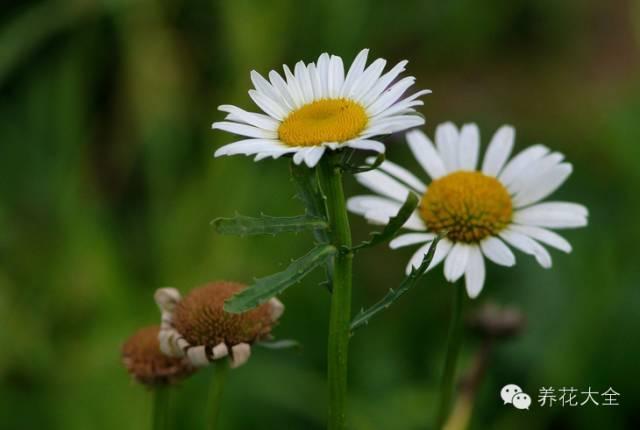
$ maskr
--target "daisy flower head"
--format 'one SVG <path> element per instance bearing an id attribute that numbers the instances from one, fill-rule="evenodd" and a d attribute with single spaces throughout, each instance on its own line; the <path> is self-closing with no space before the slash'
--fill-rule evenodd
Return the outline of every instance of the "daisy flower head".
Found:
<path id="1" fill-rule="evenodd" d="M 221 105 L 218 109 L 228 114 L 224 121 L 213 123 L 212 128 L 223 130 L 246 138 L 224 146 L 215 151 L 215 156 L 243 154 L 254 155 L 256 161 L 270 157 L 275 159 L 286 154 L 291 154 L 296 165 L 304 162 L 309 167 L 315 166 L 327 149 L 332 150 L 347 147 L 383 153 L 386 147 L 374 138 L 415 127 L 424 124 L 424 119 L 415 112 L 415 107 L 424 103 L 417 98 L 431 92 L 424 89 L 402 99 L 405 92 L 415 83 L 415 78 L 410 76 L 397 79 L 405 69 L 407 61 L 402 61 L 385 73 L 386 60 L 379 58 L 366 67 L 368 49 L 364 49 L 356 57 L 346 73 L 342 57 L 323 53 L 315 63 L 298 62 L 292 70 L 284 64 L 284 77 L 276 71 L 268 72 L 269 81 L 254 70 L 250 75 L 254 88 L 249 91 L 249 96 L 264 113 L 249 112 L 233 105 Z"/>
<path id="2" fill-rule="evenodd" d="M 550 229 L 575 228 L 587 225 L 588 210 L 580 204 L 554 201 L 541 202 L 558 188 L 572 172 L 572 165 L 564 161 L 563 155 L 539 144 L 528 147 L 509 160 L 514 145 L 515 131 L 511 126 L 502 126 L 493 136 L 480 164 L 480 139 L 478 127 L 474 124 L 466 124 L 459 130 L 453 123 L 443 123 L 436 128 L 435 145 L 423 132 L 416 130 L 408 132 L 406 136 L 411 151 L 431 180 L 428 185 L 403 167 L 386 161 L 376 170 L 356 175 L 358 182 L 378 194 L 352 197 L 348 202 L 349 210 L 365 217 L 369 222 L 383 224 L 396 214 L 410 191 L 422 196 L 418 207 L 403 227 L 415 232 L 400 235 L 390 242 L 391 249 L 421 244 L 407 266 L 407 273 L 420 265 L 434 238 L 439 234 L 445 235 L 437 247 L 429 269 L 444 261 L 444 276 L 450 282 L 455 282 L 464 275 L 468 296 L 474 299 L 481 292 L 485 278 L 485 257 L 498 265 L 511 266 L 515 265 L 515 257 L 508 245 L 534 257 L 543 268 L 551 268 L 551 256 L 543 244 L 568 253 L 572 249 L 568 241 Z"/>

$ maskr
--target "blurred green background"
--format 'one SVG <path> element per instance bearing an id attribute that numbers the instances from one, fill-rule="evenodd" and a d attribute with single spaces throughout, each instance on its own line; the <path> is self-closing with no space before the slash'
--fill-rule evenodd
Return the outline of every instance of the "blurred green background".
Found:
<path id="1" fill-rule="evenodd" d="M 566 154 L 576 172 L 554 198 L 581 202 L 590 208 L 590 227 L 564 233 L 575 248 L 570 256 L 553 251 L 554 269 L 544 271 L 530 257 L 519 254 L 517 267 L 505 270 L 490 264 L 484 293 L 466 308 L 470 311 L 486 300 L 520 307 L 529 319 L 521 337 L 498 346 L 477 397 L 472 429 L 640 429 L 640 353 L 638 240 L 640 236 L 640 4 L 632 1 L 472 0 L 369 2 L 362 0 L 299 1 L 109 0 L 3 0 L 0 12 L 0 358 L 0 429 L 147 429 L 150 399 L 145 389 L 132 383 L 119 362 L 119 346 L 136 328 L 160 320 L 151 296 L 156 287 L 170 285 L 185 291 L 209 280 L 226 279 L 244 282 L 279 270 L 310 247 L 310 235 L 239 239 L 215 235 L 208 222 L 234 213 L 290 215 L 302 212 L 288 177 L 287 160 L 253 162 L 247 157 L 212 159 L 213 150 L 234 137 L 210 130 L 210 123 L 223 117 L 216 105 L 230 103 L 254 110 L 247 93 L 251 68 L 263 72 L 300 60 L 313 61 L 325 50 L 344 56 L 347 64 L 363 46 L 393 63 L 406 58 L 420 88 L 433 89 L 423 109 L 429 135 L 440 121 L 479 122 L 485 146 L 493 131 L 505 122 L 517 126 L 516 150 L 539 141 Z M 419 287 L 354 336 L 351 347 L 351 422 L 354 429 L 425 429 L 431 421 L 443 356 L 452 292 L 438 269 L 426 276 Z M 304 343 L 302 352 L 256 350 L 248 365 L 232 373 L 224 399 L 221 429 L 322 429 L 326 410 L 325 349 L 329 295 L 317 284 L 319 273 L 283 294 L 287 310 L 275 335 Z M 540 387 L 613 388 L 620 393 L 620 407 L 533 407 L 527 412 L 502 405 L 497 393 L 505 383 L 517 383 L 535 399 Z M 412 248 L 393 253 L 385 247 L 361 253 L 356 261 L 354 309 L 371 303 L 400 281 Z M 204 428 L 208 370 L 184 383 L 175 402 L 181 429 Z M 389 138 L 388 157 L 417 168 L 400 136 Z M 460 369 L 464 372 L 478 348 L 479 341 L 467 333 Z M 365 238 L 371 227 L 353 216 L 354 238 Z M 348 195 L 364 191 L 348 177 Z"/>

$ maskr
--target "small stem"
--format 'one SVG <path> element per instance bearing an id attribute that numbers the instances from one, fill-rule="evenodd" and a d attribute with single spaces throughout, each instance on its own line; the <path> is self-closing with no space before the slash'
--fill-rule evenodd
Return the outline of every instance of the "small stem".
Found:
<path id="1" fill-rule="evenodd" d="M 351 311 L 352 262 L 354 253 L 341 251 L 334 256 L 334 266 L 329 327 L 328 346 L 328 358 L 329 406 L 328 430 L 341 430 L 346 428 L 348 351 Z M 324 156 L 320 163 L 318 172 L 323 192 L 326 199 L 327 215 L 330 227 L 331 241 L 338 250 L 351 249 L 351 234 L 348 219 L 342 183 L 342 173 L 335 160 L 338 154 L 332 153 Z"/>
<path id="2" fill-rule="evenodd" d="M 452 313 L 447 343 L 447 349 L 444 368 L 441 383 L 439 405 L 437 412 L 435 430 L 442 429 L 448 416 L 455 386 L 455 373 L 458 356 L 461 344 L 462 324 L 462 309 L 465 289 L 462 285 L 454 284 L 454 297 Z"/>
<path id="3" fill-rule="evenodd" d="M 214 361 L 213 368 L 214 366 L 212 381 L 209 398 L 210 410 L 210 429 L 214 430 L 218 428 L 218 420 L 223 389 L 227 372 L 228 374 L 228 365 L 227 360 L 220 359 Z"/>
<path id="4" fill-rule="evenodd" d="M 170 427 L 170 399 L 171 387 L 158 386 L 152 390 L 152 430 L 168 430 Z"/>

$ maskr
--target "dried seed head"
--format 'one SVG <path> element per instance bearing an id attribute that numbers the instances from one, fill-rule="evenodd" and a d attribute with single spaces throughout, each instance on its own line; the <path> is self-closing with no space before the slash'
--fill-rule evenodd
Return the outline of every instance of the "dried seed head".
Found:
<path id="1" fill-rule="evenodd" d="M 122 362 L 129 373 L 133 376 L 135 380 L 145 385 L 154 386 L 175 383 L 192 373 L 195 369 L 183 358 L 174 358 L 166 356 L 160 351 L 159 346 L 158 335 L 160 330 L 160 326 L 150 326 L 141 329 L 134 333 L 125 343 L 122 348 Z"/>
<path id="2" fill-rule="evenodd" d="M 500 339 L 505 339 L 515 336 L 521 332 L 525 325 L 525 317 L 517 308 L 507 307 L 500 307 L 493 303 L 487 303 L 470 316 L 468 322 L 470 327 L 478 334 L 484 337 Z"/>
<path id="3" fill-rule="evenodd" d="M 230 346 L 242 343 L 249 343 L 268 337 L 275 322 L 282 312 L 282 309 L 269 302 L 242 314 L 234 314 L 228 313 L 223 310 L 224 301 L 246 287 L 242 284 L 230 282 L 214 282 L 193 290 L 177 304 L 173 313 L 172 322 L 174 328 L 190 345 L 203 345 L 211 349 L 222 342 Z"/>

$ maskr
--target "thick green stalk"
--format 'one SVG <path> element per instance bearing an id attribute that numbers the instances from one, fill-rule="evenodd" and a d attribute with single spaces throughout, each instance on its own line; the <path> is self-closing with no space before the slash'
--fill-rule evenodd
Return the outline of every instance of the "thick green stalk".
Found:
<path id="1" fill-rule="evenodd" d="M 152 430 L 168 430 L 170 427 L 170 400 L 171 386 L 164 387 L 160 386 L 152 389 Z"/>
<path id="2" fill-rule="evenodd" d="M 440 390 L 439 406 L 437 412 L 435 429 L 438 430 L 443 428 L 449 414 L 455 385 L 455 373 L 457 361 L 461 344 L 462 334 L 462 310 L 465 290 L 462 284 L 454 284 L 454 299 L 451 320 L 448 337 L 446 355 Z"/>
<path id="3" fill-rule="evenodd" d="M 209 420 L 210 424 L 209 429 L 214 430 L 218 428 L 218 420 L 220 409 L 222 394 L 227 372 L 228 374 L 228 365 L 227 360 L 222 359 L 213 361 L 213 375 L 209 398 L 210 412 Z"/>
<path id="4" fill-rule="evenodd" d="M 320 163 L 318 172 L 323 192 L 326 199 L 326 205 L 332 243 L 339 251 L 334 257 L 334 268 L 333 275 L 328 344 L 328 359 L 329 406 L 328 429 L 333 430 L 346 429 L 348 348 L 350 328 L 351 310 L 352 263 L 353 255 L 351 251 L 351 236 L 342 184 L 342 173 L 335 160 L 338 154 L 326 154 Z"/>

